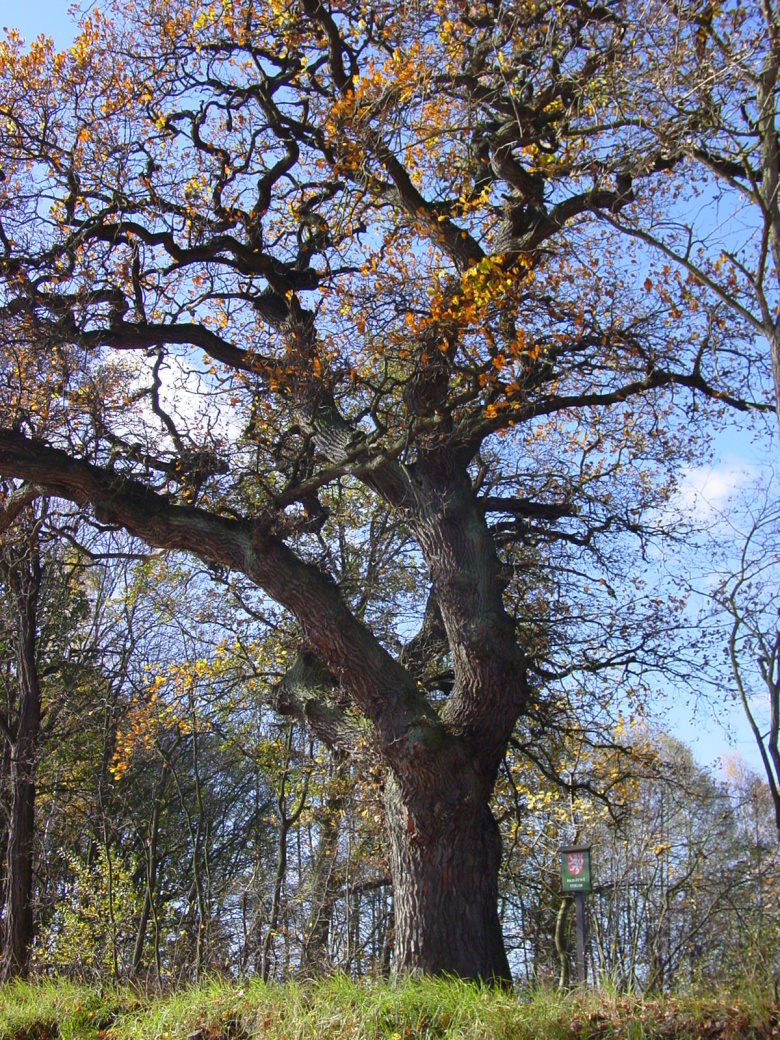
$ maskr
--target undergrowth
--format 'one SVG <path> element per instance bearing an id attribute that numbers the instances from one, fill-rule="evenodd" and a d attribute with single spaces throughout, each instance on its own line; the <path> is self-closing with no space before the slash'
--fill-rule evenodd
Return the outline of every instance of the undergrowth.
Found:
<path id="1" fill-rule="evenodd" d="M 780 1037 L 780 1009 L 768 995 L 746 987 L 738 992 L 694 992 L 645 1000 L 606 991 L 562 995 L 542 987 L 519 996 L 449 980 L 428 979 L 393 983 L 358 983 L 338 977 L 312 984 L 265 985 L 254 980 L 237 983 L 214 979 L 161 996 L 144 996 L 129 988 L 95 990 L 58 979 L 0 986 L 0 1040 L 350 1040 L 603 1040 L 768 1040 Z"/>

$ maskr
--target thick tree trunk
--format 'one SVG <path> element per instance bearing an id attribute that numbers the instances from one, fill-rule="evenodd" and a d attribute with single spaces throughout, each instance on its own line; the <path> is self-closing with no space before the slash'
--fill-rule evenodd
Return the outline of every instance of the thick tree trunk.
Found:
<path id="1" fill-rule="evenodd" d="M 498 874 L 501 856 L 501 842 L 498 826 L 486 802 L 456 805 L 457 799 L 437 797 L 433 792 L 422 792 L 413 805 L 404 797 L 392 773 L 386 778 L 385 799 L 391 854 L 395 918 L 394 971 L 400 973 L 451 975 L 488 983 L 512 984 L 498 913 Z M 449 801 L 451 809 L 442 809 Z"/>

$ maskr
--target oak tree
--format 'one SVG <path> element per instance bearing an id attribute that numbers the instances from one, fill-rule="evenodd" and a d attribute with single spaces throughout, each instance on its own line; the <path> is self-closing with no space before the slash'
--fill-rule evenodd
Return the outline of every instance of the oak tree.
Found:
<path id="1" fill-rule="evenodd" d="M 620 123 L 602 119 L 601 103 L 626 36 L 627 14 L 617 2 L 440 0 L 427 4 L 260 0 L 154 0 L 92 10 L 71 50 L 59 54 L 42 38 L 26 50 L 13 32 L 0 49 L 0 294 L 0 473 L 23 495 L 29 484 L 89 508 L 99 524 L 122 528 L 153 546 L 195 554 L 217 570 L 240 572 L 297 622 L 302 652 L 275 692 L 277 706 L 335 749 L 372 755 L 382 785 L 394 892 L 394 968 L 493 980 L 511 977 L 497 910 L 501 842 L 489 799 L 517 720 L 538 710 L 543 684 L 611 666 L 622 674 L 642 665 L 651 645 L 643 620 L 664 641 L 659 601 L 646 597 L 647 614 L 616 581 L 621 531 L 642 537 L 644 515 L 670 488 L 675 464 L 698 448 L 695 429 L 678 434 L 690 388 L 741 404 L 735 379 L 726 390 L 698 347 L 707 325 L 643 290 L 637 264 L 598 216 L 619 213 L 633 198 Z M 349 539 L 364 568 L 368 596 L 342 572 L 343 544 Z M 664 172 L 662 157 L 643 168 L 648 179 Z"/>

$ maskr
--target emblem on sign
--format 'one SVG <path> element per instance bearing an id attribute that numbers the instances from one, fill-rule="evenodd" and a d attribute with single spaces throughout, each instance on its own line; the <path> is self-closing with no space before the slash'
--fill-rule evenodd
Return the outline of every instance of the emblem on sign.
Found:
<path id="1" fill-rule="evenodd" d="M 567 867 L 569 874 L 575 877 L 580 875 L 584 869 L 585 859 L 584 853 L 580 852 L 575 853 L 567 853 Z"/>
<path id="2" fill-rule="evenodd" d="M 562 892 L 583 892 L 591 890 L 590 863 L 590 846 L 572 846 L 560 849 L 561 858 L 562 886 Z"/>

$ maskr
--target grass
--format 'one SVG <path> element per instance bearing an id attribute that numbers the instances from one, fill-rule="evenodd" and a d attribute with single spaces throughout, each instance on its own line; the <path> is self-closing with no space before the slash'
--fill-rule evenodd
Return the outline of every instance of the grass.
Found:
<path id="1" fill-rule="evenodd" d="M 31 983 L 16 982 L 0 987 L 0 1039 L 9 1040 L 91 1040 L 113 1021 L 128 996 L 113 992 L 106 995 L 81 985 L 63 980 L 44 980 Z"/>
<path id="2" fill-rule="evenodd" d="M 183 1040 L 197 1032 L 200 1040 L 679 1040 L 769 1040 L 780 1037 L 780 1009 L 769 997 L 746 988 L 738 993 L 709 991 L 643 1000 L 606 991 L 564 995 L 541 988 L 519 998 L 455 981 L 430 979 L 392 983 L 360 984 L 338 977 L 307 985 L 265 985 L 256 981 L 236 983 L 215 979 L 156 998 L 141 997 L 130 988 L 98 991 L 64 981 L 43 980 L 0 987 L 0 1040 Z"/>

